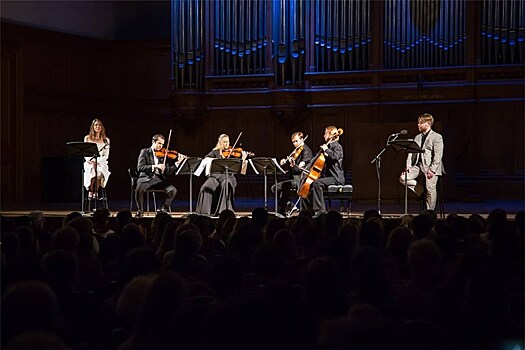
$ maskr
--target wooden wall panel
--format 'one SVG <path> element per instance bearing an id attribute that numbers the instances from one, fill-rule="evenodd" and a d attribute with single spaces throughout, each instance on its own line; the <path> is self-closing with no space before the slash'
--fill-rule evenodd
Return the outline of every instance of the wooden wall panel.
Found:
<path id="1" fill-rule="evenodd" d="M 109 191 L 111 198 L 127 199 L 129 195 L 128 167 L 134 166 L 140 149 L 150 145 L 152 134 L 159 132 L 166 135 L 173 128 L 172 148 L 191 156 L 203 156 L 214 146 L 220 133 L 228 133 L 233 142 L 239 132 L 243 130 L 242 146 L 260 156 L 284 157 L 291 152 L 290 133 L 300 130 L 309 136 L 308 143 L 316 152 L 321 144 L 325 126 L 332 125 L 343 128 L 345 132 L 341 139 L 345 152 L 344 166 L 347 178 L 356 185 L 356 200 L 375 202 L 377 194 L 375 168 L 369 162 L 381 150 L 388 135 L 405 128 L 415 136 L 417 116 L 425 112 L 433 113 L 437 122 L 435 127 L 445 138 L 446 197 L 461 200 L 480 198 L 523 198 L 524 150 L 524 82 L 523 67 L 472 67 L 411 71 L 376 71 L 334 74 L 306 74 L 308 89 L 274 89 L 271 74 L 240 78 L 224 77 L 207 77 L 204 91 L 170 91 L 169 43 L 163 42 L 108 42 L 2 24 L 2 165 L 8 160 L 8 167 L 2 167 L 2 202 L 39 202 L 43 191 L 42 164 L 49 157 L 66 157 L 65 142 L 82 140 L 93 118 L 100 117 L 104 122 L 112 142 L 110 161 L 111 175 Z M 404 189 L 396 182 L 405 158 L 390 151 L 383 156 L 383 200 L 402 201 Z M 240 194 L 262 196 L 261 178 L 241 179 Z M 182 196 L 187 196 L 187 176 L 175 180 Z M 18 72 L 18 78 L 14 80 L 6 72 Z M 195 182 L 194 196 L 202 178 Z M 9 52 L 9 46 L 18 48 Z"/>

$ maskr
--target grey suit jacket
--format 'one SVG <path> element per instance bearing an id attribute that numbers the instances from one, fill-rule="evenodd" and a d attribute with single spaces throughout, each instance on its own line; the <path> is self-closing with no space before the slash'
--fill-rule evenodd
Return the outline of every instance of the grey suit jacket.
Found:
<path id="1" fill-rule="evenodd" d="M 437 175 L 441 175 L 445 172 L 442 160 L 444 145 L 442 135 L 432 130 L 430 130 L 423 146 L 424 153 L 412 153 L 408 155 L 406 163 L 407 168 L 416 165 L 421 161 L 421 169 L 424 173 L 430 170 Z M 414 140 L 420 146 L 422 138 L 422 133 L 419 133 Z"/>

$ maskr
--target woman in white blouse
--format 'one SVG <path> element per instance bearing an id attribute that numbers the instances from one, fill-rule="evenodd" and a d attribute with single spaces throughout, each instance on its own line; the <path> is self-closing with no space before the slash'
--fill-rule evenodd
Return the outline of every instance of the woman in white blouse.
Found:
<path id="1" fill-rule="evenodd" d="M 84 137 L 84 142 L 91 142 L 96 143 L 99 151 L 99 157 L 85 157 L 84 168 L 84 185 L 89 192 L 88 198 L 98 198 L 98 191 L 101 187 L 105 188 L 110 174 L 108 163 L 110 145 L 110 141 L 106 134 L 105 127 L 100 119 L 94 119 L 91 124 L 89 134 Z"/>

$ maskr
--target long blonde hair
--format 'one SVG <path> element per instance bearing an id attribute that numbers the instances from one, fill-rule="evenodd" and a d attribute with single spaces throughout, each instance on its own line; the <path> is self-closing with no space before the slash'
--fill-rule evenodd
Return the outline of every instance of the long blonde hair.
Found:
<path id="1" fill-rule="evenodd" d="M 88 136 L 88 140 L 101 140 L 103 141 L 107 139 L 105 128 L 105 127 L 101 120 L 97 118 L 95 118 L 92 122 L 90 128 L 89 134 Z M 100 138 L 97 138 L 94 129 L 94 125 L 98 122 L 101 126 Z"/>
<path id="2" fill-rule="evenodd" d="M 221 142 L 224 138 L 228 138 L 230 137 L 226 134 L 221 134 L 220 136 L 219 134 L 218 140 L 216 146 L 212 149 L 215 150 L 220 150 L 221 148 Z"/>

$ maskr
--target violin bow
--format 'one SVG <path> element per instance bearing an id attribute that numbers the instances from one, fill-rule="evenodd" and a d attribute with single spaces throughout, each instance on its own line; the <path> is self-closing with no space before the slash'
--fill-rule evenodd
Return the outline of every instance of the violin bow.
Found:
<path id="1" fill-rule="evenodd" d="M 166 150 L 163 162 L 164 166 L 166 163 L 166 161 L 168 153 L 169 146 L 172 133 L 172 129 L 170 129 L 167 143 L 165 150 Z"/>
<path id="2" fill-rule="evenodd" d="M 227 158 L 231 158 L 230 157 L 232 153 L 233 149 L 235 149 L 235 147 L 241 136 L 243 132 L 241 131 L 238 136 L 235 142 L 231 148 L 232 152 L 231 150 L 230 153 L 229 153 Z"/>

